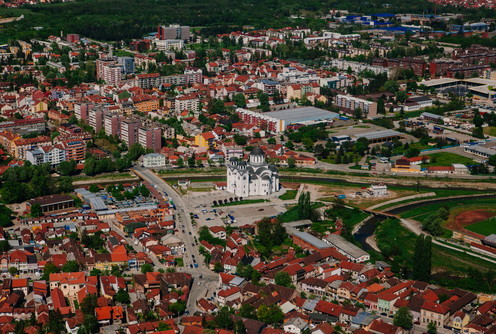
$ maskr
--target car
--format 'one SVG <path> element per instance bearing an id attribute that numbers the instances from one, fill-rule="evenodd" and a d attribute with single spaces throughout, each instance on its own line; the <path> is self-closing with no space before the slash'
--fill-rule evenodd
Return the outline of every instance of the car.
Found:
<path id="1" fill-rule="evenodd" d="M 196 244 L 192 243 L 192 247 L 196 246 L 194 245 Z"/>
<path id="2" fill-rule="evenodd" d="M 193 233 L 189 232 L 188 231 L 189 235 L 193 235 L 191 234 Z"/>
<path id="3" fill-rule="evenodd" d="M 193 253 L 192 256 L 193 260 L 195 257 L 195 255 Z"/>
<path id="4" fill-rule="evenodd" d="M 191 268 L 193 268 L 193 265 L 191 264 L 188 266 Z"/>
<path id="5" fill-rule="evenodd" d="M 183 228 L 182 233 L 185 233 L 185 230 Z"/>
<path id="6" fill-rule="evenodd" d="M 212 218 L 206 218 L 206 221 L 208 221 L 212 220 Z"/>
<path id="7" fill-rule="evenodd" d="M 262 208 L 258 209 L 259 213 L 261 211 L 264 211 L 264 208 Z"/>

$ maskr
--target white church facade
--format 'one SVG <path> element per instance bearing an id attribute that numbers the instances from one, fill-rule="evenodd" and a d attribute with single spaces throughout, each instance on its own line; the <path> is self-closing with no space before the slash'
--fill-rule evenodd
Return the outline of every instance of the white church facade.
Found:
<path id="1" fill-rule="evenodd" d="M 278 191 L 280 187 L 278 170 L 275 166 L 267 164 L 265 161 L 265 156 L 263 150 L 257 147 L 250 153 L 248 162 L 243 161 L 239 161 L 235 158 L 231 158 L 227 167 L 227 191 L 244 198 L 251 196 L 269 195 Z"/>

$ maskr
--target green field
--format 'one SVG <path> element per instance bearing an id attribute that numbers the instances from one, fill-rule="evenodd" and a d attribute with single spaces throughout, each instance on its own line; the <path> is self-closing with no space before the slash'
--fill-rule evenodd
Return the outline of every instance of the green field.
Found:
<path id="1" fill-rule="evenodd" d="M 423 164 L 422 167 L 439 166 L 451 166 L 451 164 L 456 163 L 466 165 L 471 165 L 476 164 L 474 160 L 470 158 L 453 153 L 445 152 L 438 153 L 428 154 L 431 159 L 431 162 L 427 164 Z"/>
<path id="2" fill-rule="evenodd" d="M 290 200 L 295 199 L 298 191 L 290 189 L 291 190 L 288 190 L 282 195 L 278 197 L 282 200 Z"/>
<path id="3" fill-rule="evenodd" d="M 494 126 L 483 127 L 484 134 L 492 136 L 496 136 L 496 127 Z"/>
<path id="4" fill-rule="evenodd" d="M 481 234 L 487 236 L 491 234 L 496 234 L 496 217 L 492 217 L 492 218 L 475 223 L 465 227 L 466 229 L 476 233 Z"/>

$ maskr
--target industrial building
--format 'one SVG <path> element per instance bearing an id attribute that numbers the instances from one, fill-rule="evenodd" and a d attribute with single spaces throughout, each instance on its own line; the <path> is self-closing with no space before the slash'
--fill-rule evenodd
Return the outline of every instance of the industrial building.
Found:
<path id="1" fill-rule="evenodd" d="M 249 124 L 255 124 L 261 128 L 276 133 L 283 132 L 291 125 L 301 124 L 302 125 L 308 125 L 322 123 L 332 123 L 334 120 L 339 118 L 339 114 L 315 107 L 301 107 L 277 111 L 261 113 L 241 108 L 235 110 L 243 122 Z"/>
<path id="2" fill-rule="evenodd" d="M 365 262 L 370 260 L 370 256 L 367 252 L 353 244 L 349 242 L 339 235 L 335 234 L 330 234 L 323 240 L 328 244 L 336 248 L 342 254 L 349 258 L 351 261 L 360 263 L 361 262 Z"/>
<path id="3" fill-rule="evenodd" d="M 370 144 L 371 143 L 378 143 L 391 141 L 395 139 L 402 139 L 404 138 L 404 134 L 400 132 L 393 130 L 379 130 L 381 131 L 368 132 L 355 135 L 355 139 L 362 138 L 362 137 L 368 139 Z"/>

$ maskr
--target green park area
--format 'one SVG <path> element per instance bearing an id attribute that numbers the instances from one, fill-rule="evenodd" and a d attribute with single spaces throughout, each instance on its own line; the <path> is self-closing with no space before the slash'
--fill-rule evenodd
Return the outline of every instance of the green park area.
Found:
<path id="1" fill-rule="evenodd" d="M 472 165 L 476 162 L 471 158 L 460 155 L 454 153 L 446 152 L 441 152 L 439 153 L 428 154 L 430 158 L 430 162 L 422 165 L 422 167 L 439 166 L 451 166 L 452 163 L 467 165 Z"/>
<path id="2" fill-rule="evenodd" d="M 491 217 L 491 218 L 472 224 L 465 227 L 466 229 L 476 233 L 481 234 L 487 236 L 492 234 L 496 234 L 496 217 Z"/>

